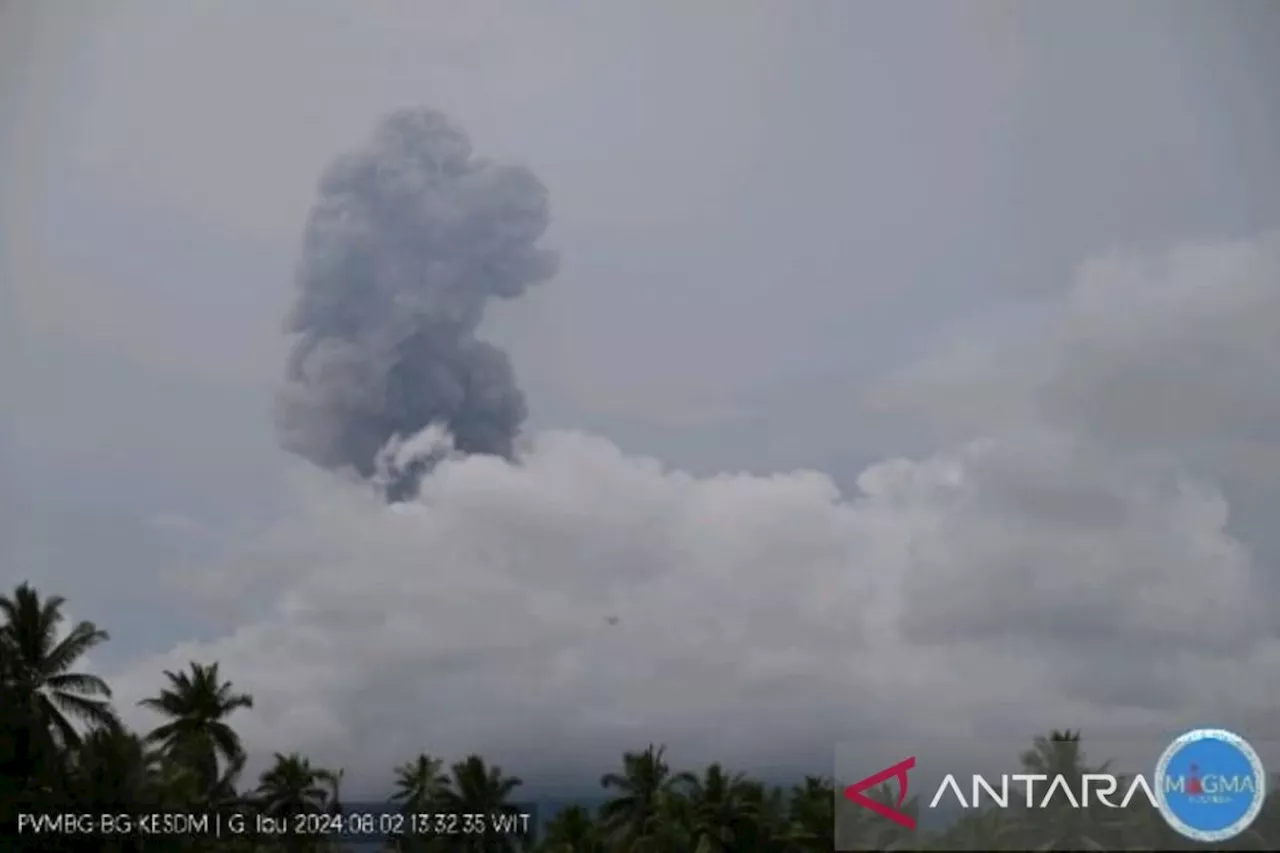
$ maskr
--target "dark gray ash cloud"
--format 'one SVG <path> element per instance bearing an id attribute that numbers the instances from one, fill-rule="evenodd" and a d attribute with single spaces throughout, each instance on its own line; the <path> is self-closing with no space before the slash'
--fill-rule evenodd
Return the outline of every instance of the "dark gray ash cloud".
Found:
<path id="1" fill-rule="evenodd" d="M 394 438 L 406 439 L 432 424 L 446 426 L 459 452 L 510 456 L 527 408 L 505 352 L 475 337 L 489 298 L 513 298 L 557 272 L 558 257 L 537 244 L 549 223 L 548 191 L 529 170 L 473 157 L 470 139 L 444 115 L 428 108 L 399 111 L 382 121 L 365 148 L 337 159 L 324 175 L 307 224 L 297 278 L 298 296 L 286 329 L 298 335 L 287 365 L 287 383 L 280 400 L 279 422 L 283 446 L 323 467 L 375 476 L 380 451 Z M 412 492 L 421 470 L 401 472 L 387 487 L 392 501 Z"/>

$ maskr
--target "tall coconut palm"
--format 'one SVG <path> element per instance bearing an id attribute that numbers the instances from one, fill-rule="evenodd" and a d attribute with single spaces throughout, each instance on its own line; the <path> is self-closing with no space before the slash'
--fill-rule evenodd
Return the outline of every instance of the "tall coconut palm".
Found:
<path id="1" fill-rule="evenodd" d="M 582 806 L 572 806 L 559 810 L 547 824 L 543 843 L 540 849 L 545 853 L 605 853 L 605 846 L 601 837 L 600 828 L 590 812 Z"/>
<path id="2" fill-rule="evenodd" d="M 872 819 L 879 823 L 882 819 L 868 810 L 850 801 L 843 796 L 843 792 L 847 787 L 847 782 L 837 779 L 833 783 L 832 811 L 834 819 L 832 829 L 833 842 L 838 841 L 847 846 L 856 845 L 861 849 L 865 848 L 868 830 L 877 825 Z"/>
<path id="3" fill-rule="evenodd" d="M 76 803 L 100 812 L 119 813 L 160 806 L 164 793 L 159 756 L 137 735 L 119 728 L 96 730 L 88 734 L 74 752 L 72 766 Z"/>
<path id="4" fill-rule="evenodd" d="M 429 812 L 432 803 L 437 802 L 441 794 L 449 786 L 449 779 L 442 771 L 443 761 L 424 752 L 419 754 L 414 760 L 401 765 L 395 769 L 396 779 L 392 801 L 401 803 L 407 812 Z"/>
<path id="5" fill-rule="evenodd" d="M 275 763 L 260 776 L 259 784 L 252 797 L 260 813 L 264 816 L 289 825 L 292 819 L 304 815 L 318 815 L 326 812 L 330 803 L 324 769 L 314 767 L 309 760 L 297 753 L 286 755 L 275 752 Z M 323 849 L 320 839 L 299 835 L 284 835 L 283 847 L 291 853 Z"/>
<path id="6" fill-rule="evenodd" d="M 763 853 L 785 853 L 792 848 L 791 837 L 790 798 L 785 790 L 777 785 L 767 786 L 755 780 L 748 780 L 744 786 L 744 798 L 755 818 L 754 824 L 749 827 L 747 849 L 758 850 Z"/>
<path id="7" fill-rule="evenodd" d="M 29 810 L 23 805 L 35 805 L 23 802 L 27 771 L 20 766 L 18 741 L 28 730 L 27 722 L 16 699 L 14 679 L 11 673 L 12 656 L 6 638 L 0 633 L 0 819 L 7 825 L 22 811 Z"/>
<path id="8" fill-rule="evenodd" d="M 0 629 L 0 784 L 17 778 L 18 773 L 17 758 L 18 739 L 28 730 L 30 721 L 26 706 L 18 700 L 15 656 L 9 640 L 4 632 Z"/>
<path id="9" fill-rule="evenodd" d="M 1019 826 L 1011 821 L 1007 814 L 996 808 L 987 808 L 972 812 L 966 812 L 941 834 L 938 846 L 949 850 L 980 851 L 1018 849 Z"/>
<path id="10" fill-rule="evenodd" d="M 750 819 L 742 824 L 738 836 L 741 842 L 741 850 L 753 853 L 791 853 L 797 849 L 790 839 L 789 810 L 789 796 L 783 788 L 776 786 L 767 786 L 759 780 L 748 779 L 741 784 L 741 802 Z"/>
<path id="11" fill-rule="evenodd" d="M 329 788 L 327 799 L 327 812 L 334 815 L 342 814 L 344 809 L 341 794 L 341 784 L 346 771 L 343 767 L 335 771 L 322 768 L 317 770 L 317 778 Z"/>
<path id="12" fill-rule="evenodd" d="M 247 798 L 239 792 L 238 782 L 246 763 L 246 757 L 242 755 L 230 760 L 214 784 L 212 788 L 202 793 L 201 799 L 206 807 L 214 809 L 241 806 L 247 804 Z"/>
<path id="13" fill-rule="evenodd" d="M 607 838 L 622 853 L 638 853 L 657 848 L 663 843 L 664 821 L 670 809 L 676 781 L 664 756 L 666 747 L 650 744 L 644 751 L 624 753 L 622 773 L 606 773 L 601 779 L 601 787 L 618 792 L 601 806 L 601 822 Z"/>
<path id="14" fill-rule="evenodd" d="M 869 849 L 889 851 L 908 850 L 918 842 L 914 832 L 897 824 L 874 815 L 866 816 L 860 827 L 860 841 Z M 899 806 L 899 792 L 886 783 L 867 792 L 868 797 L 889 807 L 905 814 L 918 821 L 919 817 L 919 808 L 918 797 L 912 796 Z"/>
<path id="15" fill-rule="evenodd" d="M 449 786 L 449 779 L 442 771 L 443 761 L 423 752 L 412 761 L 404 763 L 395 769 L 396 779 L 392 801 L 400 804 L 403 811 L 408 814 L 429 814 L 436 805 L 440 803 L 442 794 Z M 446 839 L 430 839 L 419 836 L 408 835 L 395 841 L 396 849 L 406 851 L 428 851 L 441 848 Z"/>
<path id="16" fill-rule="evenodd" d="M 520 778 L 506 775 L 498 765 L 487 765 L 481 756 L 473 754 L 452 766 L 450 784 L 439 792 L 437 800 L 442 811 L 460 815 L 483 815 L 487 817 L 518 813 L 518 808 L 510 802 L 510 795 L 524 783 Z M 521 845 L 513 836 L 491 833 L 485 835 L 458 839 L 458 844 L 453 846 L 458 850 L 500 853 L 518 850 Z"/>
<path id="17" fill-rule="evenodd" d="M 235 692 L 230 681 L 221 681 L 218 663 L 207 665 L 191 662 L 189 672 L 164 672 L 169 684 L 158 696 L 142 700 L 139 704 L 168 718 L 168 722 L 162 724 L 148 735 L 148 741 L 162 745 L 170 757 L 191 767 L 203 791 L 211 790 L 219 777 L 219 757 L 229 765 L 243 757 L 243 749 L 238 735 L 224 720 L 239 708 L 253 708 L 252 696 Z"/>
<path id="18" fill-rule="evenodd" d="M 1103 772 L 1109 767 L 1109 762 L 1096 769 L 1090 769 L 1085 766 L 1079 731 L 1053 729 L 1048 736 L 1039 736 L 1034 739 L 1032 748 L 1021 753 L 1020 758 L 1023 767 L 1030 772 L 1047 775 L 1050 779 L 1061 774 L 1070 785 L 1078 782 L 1084 773 Z"/>
<path id="19" fill-rule="evenodd" d="M 798 849 L 823 853 L 835 849 L 835 787 L 832 780 L 824 777 L 806 776 L 803 782 L 792 789 L 788 812 L 790 838 Z"/>
<path id="20" fill-rule="evenodd" d="M 275 763 L 261 775 L 254 797 L 263 814 L 273 817 L 287 817 L 310 814 L 320 814 L 327 810 L 330 793 L 326 786 L 325 772 L 311 764 L 310 760 L 297 753 L 285 754 L 275 753 Z"/>
<path id="21" fill-rule="evenodd" d="M 690 831 L 695 853 L 725 853 L 742 848 L 743 840 L 750 832 L 759 813 L 759 802 L 753 802 L 745 774 L 727 774 L 719 763 L 712 763 L 701 778 L 691 773 L 680 773 L 675 782 L 682 787 L 690 805 Z"/>
<path id="22" fill-rule="evenodd" d="M 85 724 L 91 729 L 119 727 L 117 718 L 108 701 L 112 693 L 106 683 L 96 676 L 71 671 L 78 659 L 109 636 L 89 621 L 81 621 L 64 633 L 63 597 L 53 596 L 43 599 L 28 583 L 22 583 L 10 595 L 0 596 L 0 654 L 4 687 L 5 722 L 10 742 L 6 748 L 8 771 L 21 787 L 49 790 L 55 776 L 60 776 L 59 753 L 79 746 L 83 737 L 76 723 Z"/>
<path id="23" fill-rule="evenodd" d="M 1116 840 L 1124 828 L 1120 816 L 1094 809 L 1074 808 L 1064 795 L 1057 795 L 1045 807 L 1026 810 L 1020 820 L 1020 845 L 1044 850 L 1102 850 Z M 1020 757 L 1023 768 L 1029 774 L 1043 775 L 1051 781 L 1061 775 L 1078 803 L 1083 795 L 1083 775 L 1105 773 L 1111 765 L 1109 761 L 1097 767 L 1088 766 L 1081 748 L 1080 731 L 1054 729 L 1048 736 L 1035 737 L 1032 749 L 1023 752 Z"/>

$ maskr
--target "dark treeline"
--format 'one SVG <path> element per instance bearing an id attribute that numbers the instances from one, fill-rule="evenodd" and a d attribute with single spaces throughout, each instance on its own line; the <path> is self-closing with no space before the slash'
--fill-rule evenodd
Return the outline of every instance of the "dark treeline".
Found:
<path id="1" fill-rule="evenodd" d="M 77 660 L 109 636 L 92 623 L 64 624 L 61 597 L 44 597 L 25 583 L 0 599 L 0 809 L 5 850 L 192 852 L 197 851 L 326 851 L 343 847 L 311 838 L 213 840 L 197 837 L 81 837 L 15 834 L 20 814 L 96 813 L 125 814 L 229 811 L 281 818 L 342 813 L 341 770 L 316 766 L 306 756 L 276 754 L 272 765 L 252 784 L 241 779 L 246 757 L 233 723 L 237 712 L 253 707 L 252 697 L 237 691 L 215 662 L 166 673 L 167 687 L 142 703 L 164 720 L 153 732 L 131 732 L 121 724 L 105 681 L 77 671 Z M 838 791 L 830 777 L 813 775 L 786 789 L 713 765 L 690 772 L 674 769 L 661 746 L 625 753 L 618 768 L 599 779 L 607 797 L 598 808 L 572 807 L 557 811 L 532 841 L 497 835 L 386 840 L 382 849 L 444 853 L 452 851 L 558 853 L 814 853 L 834 850 Z M 840 809 L 842 837 L 857 837 L 859 848 L 870 850 L 1120 850 L 1201 849 L 1172 833 L 1157 813 L 1144 805 L 1119 809 L 969 810 L 947 829 L 908 831 L 863 809 Z M 475 754 L 449 767 L 426 752 L 407 759 L 389 775 L 393 806 L 408 813 L 497 814 L 517 812 L 522 781 Z M 1100 769 L 1086 765 L 1078 732 L 1056 731 L 1038 740 L 1020 758 L 1027 771 L 1075 780 Z M 1280 838 L 1280 801 L 1272 794 L 1254 828 L 1218 849 L 1274 849 Z M 885 786 L 875 794 L 890 804 L 897 797 Z M 903 809 L 919 815 L 919 802 L 912 798 Z"/>

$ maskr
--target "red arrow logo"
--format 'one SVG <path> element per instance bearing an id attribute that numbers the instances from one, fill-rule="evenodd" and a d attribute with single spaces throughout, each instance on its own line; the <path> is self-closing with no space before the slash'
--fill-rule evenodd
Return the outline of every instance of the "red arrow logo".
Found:
<path id="1" fill-rule="evenodd" d="M 908 789 L 907 772 L 915 766 L 916 758 L 910 757 L 851 785 L 844 789 L 845 798 L 908 829 L 915 830 L 916 822 L 913 818 L 899 810 L 906 798 Z M 866 796 L 863 792 L 884 783 L 891 778 L 896 778 L 899 784 L 898 810 Z"/>

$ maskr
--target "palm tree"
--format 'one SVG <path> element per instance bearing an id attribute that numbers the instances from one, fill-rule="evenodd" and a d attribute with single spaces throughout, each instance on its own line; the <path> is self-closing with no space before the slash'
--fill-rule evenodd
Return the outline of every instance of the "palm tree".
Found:
<path id="1" fill-rule="evenodd" d="M 440 811 L 456 815 L 484 815 L 486 820 L 492 816 L 516 814 L 519 810 L 508 799 L 513 791 L 524 783 L 519 777 L 505 776 L 498 765 L 487 765 L 481 756 L 473 754 L 452 766 L 451 783 L 439 792 L 437 799 Z M 483 836 L 460 837 L 456 849 L 471 851 L 513 851 L 519 849 L 519 845 L 513 836 L 486 832 Z"/>
<path id="2" fill-rule="evenodd" d="M 287 755 L 275 753 L 275 764 L 260 776 L 259 784 L 253 795 L 256 806 L 262 815 L 287 828 L 294 826 L 292 820 L 300 816 L 325 814 L 329 801 L 329 792 L 325 786 L 325 771 L 312 765 L 309 760 L 297 753 Z M 304 836 L 285 834 L 284 845 L 290 852 L 319 848 L 318 840 Z"/>
<path id="3" fill-rule="evenodd" d="M 941 834 L 940 846 L 949 850 L 982 851 L 1008 849 L 1017 849 L 1018 826 L 1009 820 L 1007 814 L 995 808 L 988 808 L 973 812 L 967 812 L 961 815 L 954 824 Z"/>
<path id="4" fill-rule="evenodd" d="M 440 802 L 442 793 L 449 787 L 449 778 L 441 772 L 443 762 L 423 752 L 412 761 L 404 763 L 395 769 L 396 777 L 395 790 L 391 798 L 392 802 L 399 802 L 405 814 L 430 814 L 435 805 Z M 431 839 L 407 835 L 395 840 L 396 849 L 408 851 L 423 851 L 441 847 L 444 839 Z"/>
<path id="5" fill-rule="evenodd" d="M 835 849 L 835 807 L 836 795 L 834 782 L 826 777 L 806 776 L 802 784 L 792 789 L 788 813 L 789 825 L 789 836 L 799 849 L 823 853 Z"/>
<path id="6" fill-rule="evenodd" d="M 1085 768 L 1083 764 L 1084 756 L 1080 748 L 1080 731 L 1060 730 L 1055 729 L 1047 736 L 1037 736 L 1033 742 L 1033 748 L 1022 753 L 1020 759 L 1023 767 L 1030 772 L 1047 775 L 1050 779 L 1058 775 L 1064 776 L 1069 784 L 1079 781 L 1083 773 L 1096 772 L 1105 772 L 1109 762 L 1095 771 Z"/>
<path id="7" fill-rule="evenodd" d="M 787 792 L 777 786 L 766 787 L 761 781 L 749 779 L 742 784 L 742 801 L 752 819 L 744 825 L 741 835 L 742 849 L 762 853 L 788 853 L 797 849 L 791 839 L 789 816 L 789 800 Z"/>
<path id="8" fill-rule="evenodd" d="M 690 804 L 691 824 L 689 828 L 696 853 L 724 853 L 741 848 L 740 839 L 749 833 L 759 813 L 759 802 L 753 803 L 745 775 L 741 774 L 728 775 L 719 763 L 712 763 L 701 778 L 691 773 L 681 773 L 675 779 L 684 789 Z"/>
<path id="9" fill-rule="evenodd" d="M 8 743 L 3 749 L 9 775 L 28 793 L 49 792 L 62 774 L 60 753 L 80 745 L 83 736 L 73 721 L 86 724 L 92 729 L 119 727 L 117 718 L 109 703 L 110 687 L 97 676 L 70 671 L 78 659 L 109 636 L 89 621 L 81 621 L 62 637 L 64 598 L 55 596 L 44 599 L 27 583 L 22 583 L 8 596 L 0 596 L 0 613 L 5 619 L 0 628 L 0 671 L 4 684 L 5 725 Z"/>
<path id="10" fill-rule="evenodd" d="M 285 754 L 275 753 L 275 764 L 261 775 L 255 796 L 263 814 L 274 817 L 282 817 L 323 813 L 329 801 L 329 792 L 324 786 L 324 771 L 313 766 L 310 760 L 297 753 Z"/>
<path id="11" fill-rule="evenodd" d="M 544 841 L 541 848 L 544 853 L 604 853 L 605 849 L 598 825 L 589 811 L 581 806 L 570 806 L 559 811 L 547 824 Z"/>
<path id="12" fill-rule="evenodd" d="M 23 704 L 18 702 L 17 677 L 14 670 L 14 653 L 10 651 L 8 638 L 0 630 L 0 809 L 4 809 L 0 816 L 9 821 L 9 805 L 18 801 L 19 779 L 26 779 L 27 768 L 19 765 L 19 739 L 28 739 L 29 727 Z"/>
<path id="13" fill-rule="evenodd" d="M 917 841 L 912 831 L 889 821 L 880 819 L 874 815 L 861 826 L 862 832 L 860 842 L 868 846 L 864 849 L 892 851 L 897 850 L 906 850 Z M 919 817 L 918 797 L 913 796 L 899 807 L 897 792 L 886 783 L 868 792 L 868 797 L 905 814 L 918 821 Z"/>
<path id="14" fill-rule="evenodd" d="M 115 814 L 136 810 L 145 806 L 158 806 L 165 791 L 162 784 L 159 756 L 137 735 L 122 729 L 99 729 L 88 734 L 73 755 L 73 776 L 77 804 L 102 812 Z"/>
<path id="15" fill-rule="evenodd" d="M 203 793 L 202 801 L 207 807 L 215 809 L 246 805 L 246 797 L 239 792 L 238 785 L 239 778 L 243 771 L 246 761 L 246 756 L 240 755 L 230 761 L 211 788 Z"/>
<path id="16" fill-rule="evenodd" d="M 343 813 L 343 805 L 341 797 L 341 785 L 345 772 L 345 768 L 340 768 L 336 771 L 321 768 L 316 771 L 318 779 L 329 787 L 327 810 L 329 814 L 339 815 Z"/>
<path id="17" fill-rule="evenodd" d="M 1018 827 L 1021 845 L 1043 850 L 1100 850 L 1109 845 L 1124 830 L 1118 815 L 1104 813 L 1098 809 L 1075 808 L 1062 796 L 1056 796 L 1045 807 L 1025 811 Z M 1083 775 L 1108 772 L 1109 761 L 1098 767 L 1089 767 L 1080 746 L 1080 731 L 1054 729 L 1048 736 L 1035 737 L 1032 749 L 1023 752 L 1019 759 L 1026 773 L 1044 775 L 1053 784 L 1055 777 L 1062 776 L 1078 803 L 1083 793 Z"/>
<path id="18" fill-rule="evenodd" d="M 148 735 L 148 742 L 162 744 L 171 757 L 190 766 L 195 774 L 202 791 L 208 791 L 215 786 L 219 776 L 219 756 L 230 765 L 243 757 L 244 752 L 238 734 L 223 720 L 238 708 L 253 708 L 252 696 L 234 692 L 231 682 L 220 681 L 219 666 L 216 662 L 207 666 L 192 662 L 190 672 L 164 672 L 169 684 L 158 696 L 142 700 L 139 704 L 170 719 Z"/>
<path id="19" fill-rule="evenodd" d="M 602 827 L 608 840 L 624 853 L 641 853 L 650 849 L 657 850 L 665 833 L 664 820 L 671 811 L 675 780 L 664 757 L 665 748 L 650 744 L 643 752 L 623 754 L 623 773 L 607 773 L 601 779 L 602 788 L 619 791 L 618 795 L 605 802 L 600 809 Z"/>
<path id="20" fill-rule="evenodd" d="M 842 780 L 833 780 L 832 808 L 834 819 L 832 829 L 833 842 L 838 841 L 845 847 L 865 849 L 867 831 L 876 816 L 860 806 L 850 802 L 843 796 L 843 791 L 847 786 Z"/>
<path id="21" fill-rule="evenodd" d="M 419 754 L 416 759 L 396 767 L 396 789 L 391 801 L 402 803 L 405 810 L 409 812 L 429 812 L 431 804 L 437 801 L 440 795 L 449 785 L 449 778 L 440 771 L 443 765 L 442 760 L 434 758 L 424 752 Z"/>

